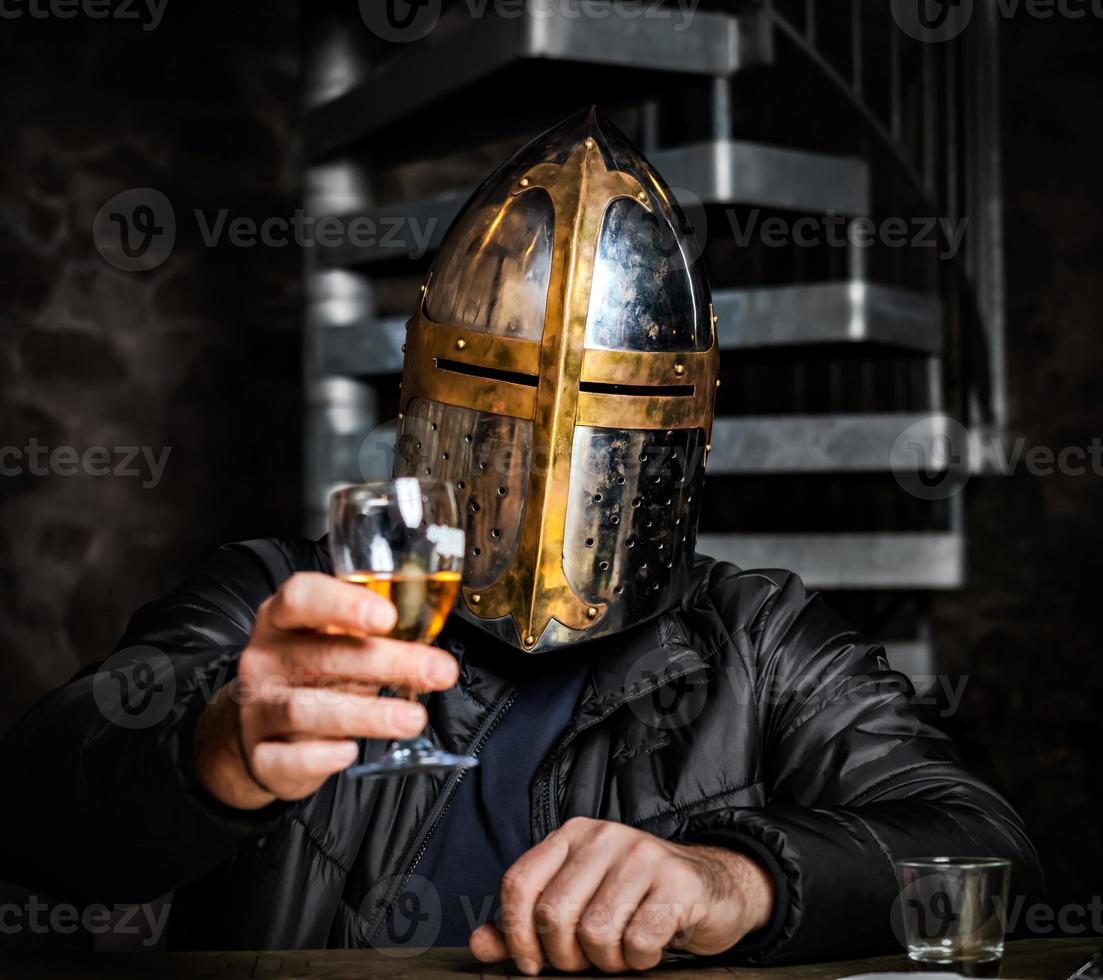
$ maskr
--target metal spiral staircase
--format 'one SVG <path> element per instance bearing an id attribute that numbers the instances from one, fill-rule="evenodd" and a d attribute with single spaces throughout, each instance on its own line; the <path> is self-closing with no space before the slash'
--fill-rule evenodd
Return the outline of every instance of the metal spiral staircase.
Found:
<path id="1" fill-rule="evenodd" d="M 955 417 L 974 430 L 1001 429 L 1005 419 L 995 4 L 978 0 L 972 25 L 953 41 L 922 44 L 898 29 L 884 0 L 802 1 L 704 5 L 677 30 L 669 18 L 583 17 L 565 0 L 509 16 L 472 17 L 466 3 L 448 4 L 430 36 L 409 44 L 384 44 L 345 5 L 312 5 L 308 17 L 307 212 L 370 219 L 379 241 L 312 250 L 307 262 L 306 384 L 308 395 L 306 510 L 308 531 L 319 532 L 329 489 L 388 469 L 377 427 L 394 417 L 405 323 L 432 252 L 475 183 L 512 150 L 578 106 L 594 101 L 640 144 L 688 208 L 705 250 L 719 319 L 723 379 L 699 550 L 742 566 L 792 567 L 866 630 L 886 639 L 891 661 L 916 676 L 935 672 L 928 616 L 931 593 L 961 587 L 966 576 L 961 496 L 932 501 L 908 497 L 890 471 L 893 445 L 904 431 L 935 439 Z M 797 219 L 901 219 L 913 230 L 932 218 L 968 222 L 962 250 L 950 257 L 948 245 L 897 247 L 739 241 L 742 231 L 773 217 L 792 229 Z"/>

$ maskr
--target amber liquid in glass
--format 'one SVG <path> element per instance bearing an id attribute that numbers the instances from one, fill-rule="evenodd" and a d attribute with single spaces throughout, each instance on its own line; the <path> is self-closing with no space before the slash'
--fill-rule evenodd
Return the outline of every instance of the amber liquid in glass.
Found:
<path id="1" fill-rule="evenodd" d="M 439 634 L 456 600 L 461 580 L 461 571 L 446 571 L 431 574 L 398 572 L 358 572 L 340 576 L 344 581 L 364 587 L 390 601 L 398 612 L 397 623 L 388 636 L 405 641 L 431 643 Z"/>

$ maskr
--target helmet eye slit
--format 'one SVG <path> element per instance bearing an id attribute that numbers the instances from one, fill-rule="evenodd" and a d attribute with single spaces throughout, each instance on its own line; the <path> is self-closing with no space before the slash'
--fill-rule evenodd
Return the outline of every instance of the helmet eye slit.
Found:
<path id="1" fill-rule="evenodd" d="M 467 363 L 443 358 L 434 358 L 434 363 L 437 369 L 487 380 L 502 381 L 534 388 L 538 386 L 538 377 L 534 375 L 504 370 L 483 365 Z"/>
<path id="2" fill-rule="evenodd" d="M 693 397 L 696 390 L 695 385 L 638 385 L 616 384 L 588 381 L 582 381 L 579 385 L 579 390 L 586 393 L 654 397 Z"/>

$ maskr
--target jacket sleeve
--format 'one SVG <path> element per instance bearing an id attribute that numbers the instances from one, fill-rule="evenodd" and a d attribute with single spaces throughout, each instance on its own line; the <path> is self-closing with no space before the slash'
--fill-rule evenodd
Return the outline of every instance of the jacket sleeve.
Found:
<path id="1" fill-rule="evenodd" d="M 778 896 L 774 920 L 765 932 L 731 952 L 764 963 L 836 958 L 900 948 L 890 916 L 900 892 L 893 863 L 902 858 L 941 855 L 1003 857 L 1012 861 L 1011 894 L 1040 898 L 1044 888 L 1037 856 L 1018 816 L 1004 799 L 961 767 L 952 741 L 917 716 L 910 681 L 889 669 L 881 648 L 862 639 L 791 573 L 773 571 L 735 574 L 733 566 L 719 566 L 713 571 L 710 603 L 730 655 L 743 660 L 753 685 L 760 737 L 760 765 L 767 801 L 764 807 L 712 812 L 695 820 L 686 837 L 700 843 L 727 844 L 758 856 L 774 873 Z"/>
<path id="2" fill-rule="evenodd" d="M 264 541 L 224 546 L 198 576 L 136 612 L 114 654 L 102 664 L 92 665 L 38 702 L 0 742 L 0 785 L 5 787 L 6 804 L 0 814 L 0 867 L 5 878 L 60 899 L 78 902 L 137 902 L 152 899 L 220 864 L 244 841 L 267 832 L 283 818 L 283 804 L 252 812 L 232 810 L 206 795 L 195 781 L 190 759 L 195 725 L 207 701 L 234 676 L 237 658 L 250 636 L 256 607 L 289 575 L 313 564 L 314 543 Z"/>

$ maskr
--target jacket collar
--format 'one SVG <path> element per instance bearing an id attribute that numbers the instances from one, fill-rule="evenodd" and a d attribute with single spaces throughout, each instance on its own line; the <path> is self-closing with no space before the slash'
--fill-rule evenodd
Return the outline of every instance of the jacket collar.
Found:
<path id="1" fill-rule="evenodd" d="M 457 616 L 451 617 L 439 643 L 461 659 L 461 684 L 471 695 L 487 704 L 494 703 L 514 682 L 518 672 L 539 669 L 541 663 L 565 656 L 587 662 L 591 678 L 582 696 L 575 721 L 589 722 L 608 715 L 611 711 L 678 678 L 706 668 L 710 656 L 692 644 L 684 613 L 697 597 L 711 561 L 698 560 L 695 578 L 680 606 L 619 633 L 555 653 L 524 655 Z"/>

